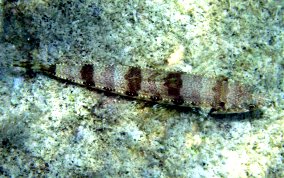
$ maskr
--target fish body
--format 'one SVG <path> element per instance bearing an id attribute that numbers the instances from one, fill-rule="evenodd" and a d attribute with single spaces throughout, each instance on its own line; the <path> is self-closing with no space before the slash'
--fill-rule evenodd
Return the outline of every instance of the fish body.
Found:
<path id="1" fill-rule="evenodd" d="M 89 87 L 121 95 L 143 100 L 172 105 L 176 105 L 186 107 L 196 107 L 210 109 L 212 113 L 241 113 L 250 111 L 256 108 L 257 104 L 249 87 L 230 80 L 224 77 L 214 78 L 210 78 L 199 75 L 194 75 L 181 72 L 169 72 L 160 70 L 146 69 L 138 67 L 118 65 L 104 65 L 97 63 L 92 64 L 74 65 L 58 64 L 47 66 L 41 66 L 36 68 L 38 70 L 52 76 Z"/>

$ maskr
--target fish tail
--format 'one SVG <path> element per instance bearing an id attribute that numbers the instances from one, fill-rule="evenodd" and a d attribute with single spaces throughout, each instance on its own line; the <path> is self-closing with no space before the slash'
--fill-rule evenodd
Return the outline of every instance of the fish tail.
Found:
<path id="1" fill-rule="evenodd" d="M 55 65 L 45 65 L 41 63 L 37 62 L 33 60 L 19 60 L 17 61 L 13 61 L 12 66 L 12 67 L 16 67 L 25 68 L 25 69 L 30 70 L 34 72 L 44 73 L 51 74 L 53 75 L 55 72 Z"/>
<path id="2" fill-rule="evenodd" d="M 12 62 L 11 67 L 18 67 L 27 69 L 35 71 L 39 71 L 41 67 L 40 68 L 40 64 L 35 63 L 34 61 L 23 59 L 24 60 L 20 60 L 14 61 Z"/>

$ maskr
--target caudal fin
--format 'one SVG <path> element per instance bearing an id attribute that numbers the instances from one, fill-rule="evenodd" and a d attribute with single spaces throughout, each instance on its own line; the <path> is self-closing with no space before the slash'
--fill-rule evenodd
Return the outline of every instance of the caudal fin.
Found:
<path id="1" fill-rule="evenodd" d="M 18 67 L 25 68 L 31 70 L 35 72 L 40 71 L 41 67 L 41 65 L 29 60 L 26 60 L 22 59 L 24 60 L 14 61 L 13 62 L 11 65 L 11 67 Z"/>

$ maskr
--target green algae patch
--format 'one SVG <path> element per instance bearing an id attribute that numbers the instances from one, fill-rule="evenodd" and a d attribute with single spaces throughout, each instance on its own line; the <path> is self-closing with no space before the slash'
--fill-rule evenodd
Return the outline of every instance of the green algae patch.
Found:
<path id="1" fill-rule="evenodd" d="M 89 63 L 93 61 L 109 64 L 119 63 L 127 65 L 182 71 L 210 76 L 224 76 L 253 86 L 257 94 L 264 98 L 263 116 L 255 118 L 226 118 L 221 120 L 209 117 L 202 110 L 193 112 L 106 95 L 38 74 L 30 77 L 19 69 L 6 68 L 0 71 L 0 146 L 0 171 L 7 176 L 16 176 L 80 177 L 84 176 L 95 177 L 107 176 L 114 177 L 221 177 L 283 177 L 283 129 L 284 125 L 283 76 L 283 4 L 279 1 L 219 1 L 215 0 L 171 1 L 165 0 L 122 1 L 71 0 L 55 1 L 2 1 L 0 13 L 2 38 L 0 45 L 1 64 L 10 65 L 12 61 L 25 59 L 47 64 L 63 63 L 74 64 Z"/>
<path id="2" fill-rule="evenodd" d="M 0 37 L 2 37 L 3 29 L 3 0 L 0 0 Z"/>

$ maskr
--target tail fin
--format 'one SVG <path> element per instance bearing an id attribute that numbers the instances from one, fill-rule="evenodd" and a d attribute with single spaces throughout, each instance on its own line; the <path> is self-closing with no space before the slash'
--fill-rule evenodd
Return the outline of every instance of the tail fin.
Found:
<path id="1" fill-rule="evenodd" d="M 52 75 L 54 76 L 56 71 L 56 65 L 46 65 L 33 61 L 25 60 L 21 60 L 23 61 L 17 61 L 13 62 L 12 67 L 19 67 L 24 68 L 33 72 L 39 73 L 43 73 L 47 74 Z"/>
<path id="2" fill-rule="evenodd" d="M 10 66 L 15 67 L 19 67 L 24 68 L 30 70 L 34 71 L 32 72 L 37 72 L 41 71 L 42 65 L 39 64 L 34 62 L 35 61 L 28 60 L 24 60 L 24 59 L 20 61 L 13 61 L 12 65 Z"/>
<path id="3" fill-rule="evenodd" d="M 23 60 L 21 61 L 12 61 L 14 62 L 10 65 L 13 67 L 18 67 L 30 69 L 33 68 L 34 65 L 31 61 L 27 60 Z"/>

